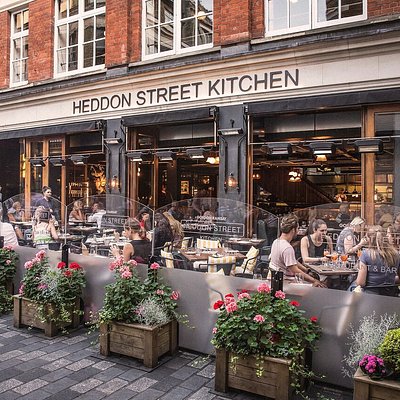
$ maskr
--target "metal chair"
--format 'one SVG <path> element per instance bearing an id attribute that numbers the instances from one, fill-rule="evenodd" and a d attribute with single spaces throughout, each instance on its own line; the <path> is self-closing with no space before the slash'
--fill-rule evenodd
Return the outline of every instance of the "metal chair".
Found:
<path id="1" fill-rule="evenodd" d="M 399 297 L 400 292 L 399 289 L 400 284 L 390 284 L 386 285 L 377 285 L 373 286 L 373 285 L 363 287 L 364 291 L 364 292 L 369 293 L 382 295 L 384 296 Z M 369 292 L 367 291 L 370 290 Z"/>
<path id="2" fill-rule="evenodd" d="M 226 256 L 222 257 L 209 257 L 207 263 L 199 262 L 197 270 L 201 272 L 208 272 L 213 273 L 223 270 L 225 275 L 230 275 L 233 268 L 235 268 L 236 262 L 236 257 L 232 256 Z"/>
<path id="3" fill-rule="evenodd" d="M 161 249 L 160 261 L 161 265 L 165 267 L 166 268 L 185 269 L 189 269 L 187 261 L 182 258 L 178 255 L 174 255 L 173 253 L 162 250 Z"/>

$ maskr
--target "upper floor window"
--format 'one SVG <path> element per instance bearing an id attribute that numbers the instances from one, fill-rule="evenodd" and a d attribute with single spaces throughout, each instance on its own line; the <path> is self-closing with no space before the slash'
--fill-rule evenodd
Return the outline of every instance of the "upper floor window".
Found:
<path id="1" fill-rule="evenodd" d="M 27 8 L 26 10 L 19 11 L 12 14 L 11 31 L 11 85 L 25 84 L 28 80 L 28 47 L 29 25 L 29 12 Z"/>
<path id="2" fill-rule="evenodd" d="M 197 49 L 211 47 L 213 40 L 213 0 L 144 0 L 144 5 L 143 9 L 144 27 L 143 31 L 144 39 L 144 57 L 172 54 Z"/>
<path id="3" fill-rule="evenodd" d="M 266 0 L 266 28 L 267 34 L 280 34 L 316 28 L 361 20 L 367 18 L 366 7 L 367 0 Z"/>
<path id="4" fill-rule="evenodd" d="M 86 70 L 97 69 L 101 67 L 105 64 L 105 0 L 57 0 L 56 7 L 56 42 L 55 47 L 56 51 L 55 58 L 55 73 L 59 75 Z"/>

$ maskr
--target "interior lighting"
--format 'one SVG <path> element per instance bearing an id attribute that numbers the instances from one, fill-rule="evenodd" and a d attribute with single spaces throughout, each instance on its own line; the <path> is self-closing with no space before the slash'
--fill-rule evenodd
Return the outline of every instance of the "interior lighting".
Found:
<path id="1" fill-rule="evenodd" d="M 40 158 L 31 158 L 30 161 L 31 165 L 35 167 L 41 167 L 45 166 L 45 162 L 44 159 Z"/>
<path id="2" fill-rule="evenodd" d="M 265 146 L 269 155 L 288 155 L 292 154 L 292 147 L 289 143 L 283 142 L 279 142 L 281 143 L 269 143 Z"/>
<path id="3" fill-rule="evenodd" d="M 321 141 L 317 142 L 313 142 L 309 143 L 309 146 L 315 156 L 321 155 L 325 155 L 334 154 L 336 149 L 335 145 L 333 142 L 325 141 Z"/>
<path id="4" fill-rule="evenodd" d="M 361 153 L 374 153 L 381 154 L 383 151 L 383 143 L 381 139 L 364 139 L 360 140 L 356 140 L 354 143 L 358 152 Z"/>

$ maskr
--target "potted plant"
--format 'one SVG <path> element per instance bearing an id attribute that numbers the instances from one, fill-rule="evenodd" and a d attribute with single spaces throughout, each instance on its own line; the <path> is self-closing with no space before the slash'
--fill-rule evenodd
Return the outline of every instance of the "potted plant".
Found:
<path id="1" fill-rule="evenodd" d="M 179 297 L 179 293 L 159 282 L 157 271 L 160 265 L 152 262 L 148 271 L 148 276 L 142 283 L 139 279 L 136 270 L 137 262 L 132 260 L 125 262 L 121 256 L 110 264 L 110 268 L 114 273 L 115 281 L 106 287 L 104 304 L 98 315 L 96 324 L 100 329 L 100 353 L 107 356 L 111 353 L 126 355 L 143 360 L 144 366 L 152 368 L 157 364 L 159 357 L 166 353 L 174 353 L 177 348 L 177 322 L 178 316 L 175 310 L 177 306 L 176 302 Z"/>
<path id="2" fill-rule="evenodd" d="M 65 332 L 66 327 L 76 328 L 79 324 L 80 315 L 82 314 L 80 310 L 80 298 L 85 282 L 84 272 L 78 263 L 72 263 L 67 265 L 63 262 L 58 263 L 56 269 L 50 266 L 44 250 L 38 252 L 32 260 L 25 263 L 25 274 L 19 290 L 19 295 L 14 295 L 14 326 L 20 328 L 22 325 L 44 329 L 45 335 L 51 337 L 57 334 L 58 330 L 61 329 Z"/>
<path id="3" fill-rule="evenodd" d="M 345 366 L 343 368 L 344 373 L 348 376 L 353 375 L 354 385 L 354 394 L 353 398 L 357 400 L 382 399 L 387 399 L 400 398 L 400 383 L 395 380 L 400 374 L 400 329 L 394 329 L 399 326 L 400 322 L 396 314 L 391 315 L 383 314 L 378 320 L 374 313 L 363 318 L 358 329 L 351 328 L 349 337 L 351 341 L 349 349 L 349 353 L 344 359 Z"/>
<path id="4" fill-rule="evenodd" d="M 296 301 L 287 300 L 284 292 L 276 291 L 272 296 L 270 287 L 265 283 L 261 283 L 258 287 L 256 293 L 241 292 L 237 295 L 237 299 L 231 294 L 227 294 L 224 299 L 216 302 L 213 307 L 220 311 L 213 333 L 212 343 L 216 348 L 216 367 L 215 386 L 216 390 L 225 392 L 229 388 L 235 388 L 281 400 L 290 398 L 293 392 L 301 393 L 302 378 L 313 377 L 312 373 L 304 364 L 304 352 L 306 348 L 312 349 L 321 332 L 316 317 L 306 318 L 303 311 L 299 309 L 300 304 Z"/>
<path id="5" fill-rule="evenodd" d="M 16 271 L 16 265 L 19 259 L 18 254 L 10 247 L 6 246 L 0 249 L 0 314 L 12 310 L 12 304 L 13 284 L 12 281 L 15 275 Z"/>

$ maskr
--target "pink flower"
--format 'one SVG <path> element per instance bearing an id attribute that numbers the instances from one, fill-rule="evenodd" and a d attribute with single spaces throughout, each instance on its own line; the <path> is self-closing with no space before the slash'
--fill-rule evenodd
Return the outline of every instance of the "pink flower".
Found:
<path id="1" fill-rule="evenodd" d="M 33 262 L 31 261 L 27 261 L 24 265 L 25 269 L 29 269 L 28 270 L 32 268 L 33 266 Z"/>
<path id="2" fill-rule="evenodd" d="M 130 279 L 132 276 L 132 274 L 130 270 L 128 269 L 124 269 L 121 273 L 121 278 L 126 279 Z"/>
<path id="3" fill-rule="evenodd" d="M 41 282 L 38 286 L 38 289 L 41 290 L 46 290 L 48 287 L 46 284 L 42 283 Z"/>
<path id="4" fill-rule="evenodd" d="M 137 266 L 137 262 L 134 260 L 129 260 L 128 262 L 131 266 L 135 266 L 136 267 Z"/>
<path id="5" fill-rule="evenodd" d="M 215 334 L 217 333 L 217 329 L 215 326 L 212 330 L 212 333 Z"/>
<path id="6" fill-rule="evenodd" d="M 292 301 L 291 300 L 290 305 L 296 306 L 294 307 L 299 307 L 300 305 L 300 303 L 296 301 Z"/>
<path id="7" fill-rule="evenodd" d="M 116 269 L 117 265 L 117 263 L 115 262 L 111 262 L 109 266 L 109 270 L 112 271 L 114 271 Z"/>
<path id="8" fill-rule="evenodd" d="M 164 291 L 160 289 L 157 289 L 156 294 L 159 295 L 163 295 L 164 293 Z"/>
<path id="9" fill-rule="evenodd" d="M 238 294 L 238 298 L 239 300 L 247 298 L 248 300 L 250 297 L 249 293 L 245 292 L 243 292 Z"/>
<path id="10" fill-rule="evenodd" d="M 37 258 L 40 260 L 41 260 L 46 256 L 46 252 L 43 250 L 39 251 L 35 256 Z"/>
<path id="11" fill-rule="evenodd" d="M 257 287 L 257 291 L 260 293 L 270 293 L 271 291 L 271 290 L 267 283 L 264 282 L 262 283 Z"/>
<path id="12" fill-rule="evenodd" d="M 237 305 L 235 301 L 234 301 L 232 302 L 231 302 L 227 304 L 226 305 L 226 309 L 227 313 L 229 313 L 233 312 L 237 310 Z"/>
<path id="13" fill-rule="evenodd" d="M 24 284 L 21 284 L 20 288 L 19 289 L 19 294 L 22 295 L 23 295 L 24 288 Z"/>
<path id="14" fill-rule="evenodd" d="M 6 250 L 10 251 L 14 248 L 11 246 L 4 246 L 3 249 Z"/>
<path id="15" fill-rule="evenodd" d="M 173 291 L 170 297 L 171 299 L 176 301 L 178 300 L 180 296 L 179 292 L 175 291 Z"/>
<path id="16" fill-rule="evenodd" d="M 155 270 L 159 269 L 160 267 L 161 266 L 157 263 L 155 262 L 150 265 L 150 269 Z"/>
<path id="17" fill-rule="evenodd" d="M 7 259 L 9 260 L 6 260 L 6 264 L 9 265 L 11 264 L 11 260 Z"/>
<path id="18" fill-rule="evenodd" d="M 265 318 L 262 315 L 258 314 L 253 318 L 254 321 L 258 323 L 262 323 L 265 322 Z"/>
<path id="19" fill-rule="evenodd" d="M 276 290 L 275 296 L 276 298 L 281 299 L 285 299 L 286 296 L 284 292 L 279 290 L 277 292 Z"/>
<path id="20" fill-rule="evenodd" d="M 225 303 L 226 305 L 231 303 L 235 303 L 235 298 L 233 297 L 225 297 Z"/>

